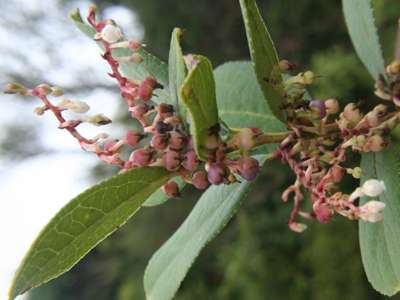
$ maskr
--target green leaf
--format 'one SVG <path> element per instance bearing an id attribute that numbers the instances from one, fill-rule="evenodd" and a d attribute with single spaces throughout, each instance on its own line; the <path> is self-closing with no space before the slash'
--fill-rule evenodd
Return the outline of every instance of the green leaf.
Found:
<path id="1" fill-rule="evenodd" d="M 285 103 L 284 91 L 277 53 L 270 35 L 256 4 L 255 0 L 240 0 L 240 3 L 244 21 L 250 52 L 257 78 L 266 99 L 270 107 L 273 114 L 284 123 L 286 118 L 281 106 Z"/>
<path id="2" fill-rule="evenodd" d="M 179 91 L 187 75 L 187 71 L 182 50 L 180 43 L 183 35 L 183 31 L 179 28 L 175 28 L 172 34 L 170 48 L 168 65 L 169 77 L 169 87 L 171 98 L 175 105 L 177 109 L 180 116 L 186 121 L 186 109 L 180 98 Z"/>
<path id="3" fill-rule="evenodd" d="M 366 223 L 359 220 L 359 235 L 362 260 L 368 279 L 374 288 L 381 293 L 386 295 L 391 296 L 400 291 L 400 204 L 400 143 L 395 143 L 385 151 L 375 154 L 363 154 L 361 167 L 362 167 L 364 174 L 362 181 L 373 178 L 377 178 L 384 181 L 386 186 L 386 192 L 378 199 L 384 202 L 386 206 L 383 212 L 384 216 L 383 221 L 375 223 Z M 361 205 L 370 200 L 372 199 L 361 199 Z"/>
<path id="4" fill-rule="evenodd" d="M 121 72 L 130 79 L 140 81 L 149 76 L 154 77 L 159 83 L 163 85 L 164 89 L 157 89 L 154 93 L 156 97 L 153 97 L 153 100 L 158 103 L 162 102 L 167 103 L 174 104 L 171 100 L 168 88 L 169 83 L 168 76 L 168 68 L 165 63 L 142 48 L 141 48 L 136 52 L 140 54 L 143 59 L 142 63 L 128 62 L 124 62 L 120 64 Z M 93 39 L 96 32 L 90 25 L 83 22 L 79 10 L 75 10 L 70 13 L 70 17 L 74 22 L 76 26 L 79 30 L 90 38 Z M 132 51 L 128 49 L 117 49 L 113 51 L 113 55 L 117 57 L 132 55 Z M 102 44 L 97 43 L 102 50 L 103 50 Z"/>
<path id="5" fill-rule="evenodd" d="M 343 0 L 343 10 L 346 23 L 352 42 L 359 57 L 374 79 L 378 79 L 379 74 L 384 74 L 384 62 L 376 27 L 375 28 L 373 13 L 371 6 L 371 0 Z"/>
<path id="6" fill-rule="evenodd" d="M 189 114 L 190 120 L 190 131 L 193 138 L 195 150 L 200 159 L 206 160 L 208 156 L 208 144 L 212 130 L 218 125 L 218 112 L 216 100 L 215 84 L 212 66 L 208 59 L 199 55 L 194 55 L 192 59 L 192 66 L 180 90 L 180 96 Z"/>
<path id="7" fill-rule="evenodd" d="M 274 116 L 264 99 L 262 92 L 259 86 L 251 64 L 250 62 L 229 62 L 217 68 L 214 72 L 216 83 L 217 103 L 218 105 L 220 118 L 230 127 L 236 128 L 251 127 L 256 127 L 268 132 L 276 132 L 285 131 L 285 125 Z"/>
<path id="8" fill-rule="evenodd" d="M 90 188 L 75 198 L 61 210 L 48 224 L 42 231 L 27 253 L 16 274 L 9 295 L 9 299 L 13 299 L 17 296 L 54 278 L 68 271 L 93 248 L 122 225 L 137 212 L 145 200 L 156 190 L 169 180 L 170 174 L 164 168 L 154 168 L 135 169 L 114 177 Z"/>
<path id="9" fill-rule="evenodd" d="M 232 217 L 240 205 L 241 201 L 249 189 L 251 184 L 247 182 L 230 185 L 212 186 L 205 192 L 195 206 L 190 214 L 181 226 L 174 234 L 152 257 L 147 267 L 144 278 L 144 284 L 146 295 L 146 299 L 153 300 L 167 300 L 172 299 L 184 278 L 188 270 L 205 245 L 217 235 Z"/>
<path id="10" fill-rule="evenodd" d="M 161 188 L 154 193 L 144 202 L 143 206 L 146 207 L 151 207 L 160 205 L 164 203 L 169 200 L 169 199 L 162 190 Z M 171 179 L 177 183 L 179 187 L 179 190 L 182 190 L 185 186 L 186 184 L 184 180 L 180 177 L 176 177 Z"/>

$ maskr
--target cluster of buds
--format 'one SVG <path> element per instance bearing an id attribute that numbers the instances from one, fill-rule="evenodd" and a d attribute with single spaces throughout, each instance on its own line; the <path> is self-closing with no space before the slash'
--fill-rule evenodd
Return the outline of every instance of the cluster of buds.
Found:
<path id="1" fill-rule="evenodd" d="M 283 201 L 287 202 L 293 194 L 294 205 L 289 222 L 289 226 L 293 231 L 301 232 L 306 229 L 306 225 L 296 221 L 297 216 L 309 219 L 315 219 L 322 223 L 328 222 L 333 216 L 335 212 L 350 219 L 361 219 L 367 222 L 373 222 L 380 221 L 385 204 L 379 201 L 373 200 L 368 202 L 362 206 L 358 206 L 359 197 L 377 197 L 385 191 L 384 183 L 374 179 L 369 180 L 349 195 L 341 192 L 340 185 L 346 173 L 358 179 L 362 176 L 362 169 L 358 166 L 348 168 L 344 166 L 348 155 L 348 149 L 357 153 L 380 152 L 389 144 L 388 135 L 399 123 L 399 112 L 392 107 L 397 107 L 396 101 L 397 89 L 396 84 L 400 84 L 400 62 L 395 62 L 388 66 L 386 73 L 387 79 L 378 79 L 376 95 L 382 96 L 382 91 L 386 93 L 385 100 L 392 100 L 395 106 L 380 104 L 367 113 L 362 113 L 359 106 L 354 103 L 347 104 L 341 113 L 339 102 L 335 99 L 306 101 L 304 96 L 305 88 L 316 76 L 309 72 L 301 73 L 285 81 L 285 93 L 286 104 L 285 108 L 289 119 L 289 126 L 291 133 L 281 142 L 278 150 L 274 155 L 290 166 L 296 175 L 295 183 L 286 189 L 282 196 Z M 303 189 L 309 192 L 312 205 L 312 212 L 301 211 L 301 204 L 304 198 Z"/>
<path id="2" fill-rule="evenodd" d="M 236 183 L 242 179 L 249 181 L 256 179 L 260 169 L 259 161 L 251 156 L 251 151 L 258 146 L 270 143 L 279 144 L 278 150 L 269 155 L 271 159 L 276 158 L 289 165 L 296 176 L 296 181 L 283 192 L 282 198 L 286 203 L 293 196 L 294 204 L 288 224 L 293 231 L 303 232 L 307 225 L 297 221 L 298 217 L 317 220 L 321 223 L 326 223 L 337 213 L 351 219 L 361 219 L 367 222 L 376 222 L 382 219 L 383 202 L 372 200 L 361 206 L 357 204 L 360 197 L 377 197 L 385 191 L 384 183 L 374 179 L 368 180 L 350 194 L 341 193 L 340 184 L 346 174 L 358 179 L 363 175 L 360 166 L 349 168 L 344 166 L 350 149 L 354 152 L 361 153 L 382 151 L 388 144 L 388 133 L 399 124 L 400 88 L 400 62 L 396 61 L 387 67 L 386 72 L 377 82 L 375 94 L 384 100 L 394 102 L 392 106 L 380 104 L 367 113 L 363 114 L 356 103 L 347 104 L 341 112 L 339 102 L 335 99 L 317 100 L 306 100 L 306 89 L 318 76 L 309 71 L 290 77 L 283 82 L 284 111 L 287 117 L 289 132 L 267 134 L 256 128 L 229 129 L 229 136 L 223 139 L 219 134 L 219 125 L 209 130 L 211 143 L 207 157 L 200 159 L 196 152 L 186 123 L 169 103 L 154 103 L 153 92 L 164 87 L 154 78 L 148 77 L 139 82 L 126 77 L 120 72 L 120 64 L 128 62 L 144 63 L 139 51 L 142 45 L 136 41 L 126 40 L 122 31 L 113 20 L 96 21 L 96 8 L 91 6 L 86 20 L 96 30 L 93 38 L 104 47 L 102 57 L 112 69 L 109 75 L 117 81 L 121 96 L 125 100 L 130 114 L 141 126 L 139 131 L 129 130 L 121 139 L 109 139 L 107 134 L 102 133 L 92 138 L 86 138 L 78 132 L 79 125 L 86 122 L 97 126 L 108 125 L 112 121 L 103 114 L 89 115 L 90 106 L 84 102 L 63 98 L 54 105 L 50 99 L 64 96 L 60 88 L 42 84 L 30 90 L 19 84 L 8 84 L 5 92 L 40 98 L 43 105 L 34 110 L 39 115 L 51 111 L 59 122 L 59 128 L 68 131 L 79 143 L 84 150 L 95 153 L 103 162 L 119 167 L 121 172 L 140 167 L 162 167 L 200 190 L 204 190 L 211 184 L 215 185 Z M 180 197 L 179 185 L 173 180 L 161 187 L 168 197 Z M 300 210 L 305 190 L 309 191 L 312 210 L 308 212 Z M 287 61 L 280 61 L 279 70 L 286 73 L 293 71 L 294 65 Z M 63 111 L 71 111 L 78 116 L 68 120 L 64 119 Z M 116 49 L 126 49 L 127 56 L 114 55 Z M 190 55 L 185 60 L 189 70 L 194 62 Z"/>
<path id="3" fill-rule="evenodd" d="M 199 189 L 204 190 L 211 184 L 230 184 L 238 181 L 238 175 L 246 180 L 255 180 L 260 168 L 257 160 L 249 156 L 249 151 L 255 144 L 261 132 L 255 129 L 243 129 L 235 131 L 228 142 L 223 142 L 219 137 L 217 132 L 210 133 L 215 141 L 206 161 L 201 161 L 194 150 L 191 137 L 187 130 L 187 126 L 177 113 L 172 105 L 164 103 L 155 103 L 152 99 L 155 90 L 164 88 L 154 77 L 148 77 L 140 81 L 131 80 L 123 75 L 120 71 L 120 64 L 124 62 L 142 63 L 142 59 L 138 51 L 143 45 L 135 41 L 126 41 L 122 31 L 113 20 L 96 21 L 96 7 L 91 5 L 87 18 L 88 23 L 92 26 L 95 31 L 93 38 L 103 46 L 104 50 L 102 57 L 109 65 L 111 69 L 109 75 L 117 81 L 121 96 L 126 102 L 130 114 L 142 127 L 140 131 L 128 130 L 122 139 L 110 139 L 106 133 L 101 133 L 92 138 L 85 138 L 78 130 L 79 125 L 86 122 L 98 126 L 102 126 L 111 123 L 111 119 L 102 114 L 88 115 L 90 108 L 88 104 L 82 101 L 73 101 L 64 97 L 55 104 L 52 98 L 62 97 L 64 93 L 60 88 L 42 84 L 32 89 L 28 89 L 19 84 L 10 84 L 6 86 L 6 93 L 17 93 L 24 96 L 34 96 L 39 98 L 43 105 L 34 110 L 39 116 L 48 111 L 52 112 L 59 122 L 59 128 L 66 130 L 77 140 L 82 148 L 86 151 L 95 153 L 103 162 L 119 167 L 121 173 L 133 168 L 146 167 L 163 167 Z M 179 197 L 180 193 L 178 184 L 173 180 L 164 185 L 162 189 L 168 197 Z M 114 55 L 114 51 L 121 48 L 130 50 L 131 55 L 122 57 Z M 67 121 L 62 113 L 66 111 L 74 112 L 74 118 Z M 235 151 L 240 153 L 234 157 L 227 155 Z M 187 59 L 188 63 L 192 60 Z"/>

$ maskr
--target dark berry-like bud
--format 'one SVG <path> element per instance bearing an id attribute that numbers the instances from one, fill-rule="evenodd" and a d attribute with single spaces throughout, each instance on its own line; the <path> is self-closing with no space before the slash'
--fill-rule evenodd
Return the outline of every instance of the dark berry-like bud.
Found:
<path id="1" fill-rule="evenodd" d="M 157 82 L 154 78 L 150 77 L 147 77 L 141 82 L 139 86 L 138 91 L 139 98 L 145 101 L 147 101 L 151 99 L 153 91 L 157 84 Z"/>
<path id="2" fill-rule="evenodd" d="M 166 197 L 172 198 L 176 198 L 180 197 L 179 185 L 174 181 L 170 181 L 162 187 L 163 192 L 168 196 Z"/>
<path id="3" fill-rule="evenodd" d="M 182 164 L 183 167 L 187 170 L 193 172 L 198 168 L 199 162 L 199 161 L 195 152 L 193 151 L 188 151 L 184 156 L 184 160 Z"/>
<path id="4" fill-rule="evenodd" d="M 163 164 L 166 169 L 171 172 L 176 171 L 179 169 L 181 162 L 181 157 L 179 153 L 175 151 L 171 150 L 166 152 L 165 153 L 163 157 Z"/>
<path id="5" fill-rule="evenodd" d="M 326 115 L 326 111 L 325 102 L 320 100 L 311 100 L 309 104 L 310 109 L 318 113 L 318 114 L 321 119 L 325 117 Z"/>
<path id="6" fill-rule="evenodd" d="M 171 149 L 179 150 L 183 148 L 184 147 L 186 143 L 186 139 L 183 135 L 175 131 L 170 133 L 169 145 Z"/>
<path id="7" fill-rule="evenodd" d="M 167 124 L 161 121 L 159 121 L 158 123 L 157 121 L 156 127 L 156 131 L 160 134 L 164 134 L 172 130 L 173 129 L 171 125 L 169 124 Z"/>
<path id="8" fill-rule="evenodd" d="M 238 160 L 238 166 L 239 174 L 245 179 L 249 181 L 250 181 L 254 180 L 257 176 L 259 172 L 260 168 L 259 164 L 257 160 L 251 157 L 243 157 Z"/>
<path id="9" fill-rule="evenodd" d="M 195 172 L 192 178 L 192 182 L 194 186 L 198 189 L 202 190 L 206 189 L 209 185 L 207 174 L 203 171 L 198 171 L 196 172 Z"/>
<path id="10" fill-rule="evenodd" d="M 150 142 L 151 146 L 158 150 L 163 150 L 168 146 L 169 134 L 155 134 L 152 138 Z"/>
<path id="11" fill-rule="evenodd" d="M 133 164 L 135 166 L 142 167 L 147 166 L 150 162 L 152 158 L 152 154 L 151 150 L 147 149 L 140 149 L 132 152 L 129 159 Z"/>
<path id="12" fill-rule="evenodd" d="M 228 171 L 226 167 L 222 164 L 218 163 L 212 163 L 214 164 L 210 164 L 207 166 L 208 180 L 211 184 L 218 185 L 223 183 L 227 177 L 229 172 Z"/>
<path id="13" fill-rule="evenodd" d="M 126 135 L 124 140 L 126 144 L 132 147 L 136 146 L 141 140 L 143 138 L 143 134 L 142 133 L 130 130 L 129 130 Z"/>
<path id="14" fill-rule="evenodd" d="M 163 119 L 170 117 L 173 115 L 174 110 L 173 106 L 168 104 L 162 103 L 159 105 L 158 105 L 157 109 Z"/>

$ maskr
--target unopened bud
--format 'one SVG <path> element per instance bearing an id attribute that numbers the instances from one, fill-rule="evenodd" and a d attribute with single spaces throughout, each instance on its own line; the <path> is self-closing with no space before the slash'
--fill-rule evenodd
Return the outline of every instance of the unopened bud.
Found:
<path id="1" fill-rule="evenodd" d="M 100 126 L 109 124 L 113 121 L 104 115 L 100 113 L 92 116 L 88 118 L 88 122 L 96 126 Z"/>
<path id="2" fill-rule="evenodd" d="M 307 85 L 308 85 L 312 84 L 315 78 L 315 74 L 311 71 L 306 71 L 303 75 L 304 80 L 304 84 Z"/>
<path id="3" fill-rule="evenodd" d="M 153 92 L 157 84 L 157 81 L 152 77 L 146 77 L 140 84 L 138 90 L 139 97 L 144 101 L 147 101 L 151 99 Z"/>
<path id="4" fill-rule="evenodd" d="M 188 151 L 184 156 L 184 160 L 182 164 L 183 167 L 187 170 L 192 172 L 194 171 L 198 168 L 199 162 L 199 161 L 195 152 L 193 151 Z"/>
<path id="5" fill-rule="evenodd" d="M 324 204 L 314 204 L 313 206 L 313 210 L 315 214 L 316 217 L 320 223 L 327 223 L 331 218 L 333 214 L 333 212 L 331 208 L 328 205 Z"/>
<path id="6" fill-rule="evenodd" d="M 393 62 L 386 67 L 386 73 L 389 75 L 396 75 L 400 73 L 400 61 L 398 60 L 397 60 Z"/>
<path id="7" fill-rule="evenodd" d="M 282 73 L 288 73 L 294 70 L 295 66 L 287 60 L 283 60 L 279 61 L 279 68 Z"/>
<path id="8" fill-rule="evenodd" d="M 387 141 L 380 135 L 374 135 L 372 136 L 367 138 L 365 146 L 367 151 L 366 152 L 372 151 L 373 152 L 379 152 L 383 150 L 387 145 Z"/>
<path id="9" fill-rule="evenodd" d="M 47 84 L 41 84 L 39 85 L 34 89 L 37 94 L 38 92 L 38 95 L 46 95 L 44 96 L 51 94 L 52 92 L 52 88 Z"/>
<path id="10" fill-rule="evenodd" d="M 37 107 L 34 109 L 34 113 L 39 116 L 43 115 L 47 109 L 45 106 L 39 106 L 41 107 Z"/>
<path id="11" fill-rule="evenodd" d="M 4 93 L 8 94 L 25 93 L 27 90 L 24 86 L 18 83 L 7 83 L 4 89 Z"/>
<path id="12" fill-rule="evenodd" d="M 139 149 L 132 152 L 129 158 L 129 161 L 132 162 L 134 166 L 142 167 L 147 166 L 150 162 L 152 158 L 152 152 L 148 149 Z"/>
<path id="13" fill-rule="evenodd" d="M 363 220 L 367 222 L 377 222 L 382 220 L 383 216 L 382 212 L 386 206 L 385 203 L 378 201 L 372 200 L 360 207 L 359 217 Z"/>
<path id="14" fill-rule="evenodd" d="M 365 181 L 361 188 L 363 193 L 367 196 L 370 197 L 376 197 L 382 194 L 386 189 L 384 182 L 376 179 L 370 179 L 366 181 Z"/>
<path id="15" fill-rule="evenodd" d="M 162 187 L 163 192 L 168 196 L 166 197 L 172 198 L 176 198 L 180 197 L 179 185 L 174 181 L 170 181 Z"/>
<path id="16" fill-rule="evenodd" d="M 238 166 L 239 173 L 242 177 L 248 181 L 250 181 L 254 180 L 257 176 L 259 172 L 260 168 L 259 164 L 257 160 L 251 157 L 243 157 L 238 160 L 238 162 L 239 168 Z"/>
<path id="17" fill-rule="evenodd" d="M 175 151 L 171 150 L 170 151 L 166 151 L 164 155 L 163 156 L 163 164 L 165 168 L 169 171 L 177 171 L 180 167 L 181 161 L 181 157 L 179 153 Z"/>
<path id="18" fill-rule="evenodd" d="M 52 91 L 51 95 L 55 97 L 59 97 L 63 95 L 64 93 L 62 89 L 58 87 L 52 87 Z"/>
<path id="19" fill-rule="evenodd" d="M 137 105 L 132 107 L 131 106 L 129 110 L 130 110 L 133 117 L 136 118 L 140 119 L 141 118 L 149 111 L 149 107 L 145 104 L 139 104 Z"/>
<path id="20" fill-rule="evenodd" d="M 255 143 L 255 139 L 256 133 L 250 128 L 243 128 L 236 134 L 234 136 L 230 142 L 229 140 L 229 145 L 242 150 L 247 151 L 253 148 Z"/>
<path id="21" fill-rule="evenodd" d="M 320 100 L 311 100 L 309 104 L 310 109 L 314 111 L 318 114 L 318 117 L 322 119 L 323 118 L 326 116 L 326 111 L 325 102 Z"/>
<path id="22" fill-rule="evenodd" d="M 334 99 L 327 99 L 326 101 L 325 99 L 325 103 L 326 113 L 329 115 L 333 115 L 338 113 L 340 109 L 339 103 L 338 100 Z"/>
<path id="23" fill-rule="evenodd" d="M 354 103 L 350 103 L 345 106 L 343 113 L 344 118 L 351 122 L 352 124 L 356 124 L 362 119 L 362 115 L 360 112 L 360 111 Z"/>
<path id="24" fill-rule="evenodd" d="M 120 28 L 116 26 L 111 24 L 108 24 L 102 29 L 101 34 L 102 39 L 108 43 L 114 43 L 120 41 L 123 37 L 123 35 Z"/>
<path id="25" fill-rule="evenodd" d="M 126 144 L 132 147 L 136 146 L 141 140 L 143 138 L 143 134 L 139 133 L 141 132 L 132 131 L 134 130 L 129 130 L 126 134 L 124 140 Z"/>
<path id="26" fill-rule="evenodd" d="M 185 146 L 186 142 L 186 138 L 181 134 L 177 132 L 174 131 L 170 133 L 169 145 L 171 149 L 180 150 Z"/>
<path id="27" fill-rule="evenodd" d="M 216 163 L 212 163 L 214 164 L 210 164 L 207 166 L 208 180 L 211 184 L 217 185 L 222 184 L 225 180 L 229 173 L 225 166 L 222 164 Z"/>
<path id="28" fill-rule="evenodd" d="M 166 149 L 168 145 L 169 135 L 170 134 L 154 134 L 150 142 L 151 146 L 157 150 L 162 150 Z"/>
<path id="29" fill-rule="evenodd" d="M 352 175 L 354 178 L 359 179 L 362 177 L 363 173 L 362 169 L 360 167 L 356 167 L 353 169 L 346 169 L 347 173 Z"/>
<path id="30" fill-rule="evenodd" d="M 337 165 L 334 165 L 330 170 L 331 175 L 334 182 L 337 183 L 341 182 L 345 173 L 345 169 Z"/>
<path id="31" fill-rule="evenodd" d="M 192 181 L 193 185 L 198 189 L 202 190 L 206 189 L 209 185 L 207 174 L 203 171 L 198 171 L 193 174 Z"/>
<path id="32" fill-rule="evenodd" d="M 173 129 L 171 125 L 169 124 L 167 124 L 161 121 L 158 121 L 156 125 L 156 129 L 157 133 L 162 134 L 168 133 L 169 132 Z"/>

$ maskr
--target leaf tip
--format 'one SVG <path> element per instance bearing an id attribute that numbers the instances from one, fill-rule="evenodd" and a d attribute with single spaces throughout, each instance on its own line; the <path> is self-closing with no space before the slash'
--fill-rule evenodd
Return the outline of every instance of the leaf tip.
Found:
<path id="1" fill-rule="evenodd" d="M 76 9 L 71 10 L 68 16 L 69 16 L 70 19 L 75 22 L 82 23 L 83 23 L 83 19 L 82 19 L 80 11 L 78 8 L 74 8 Z"/>

